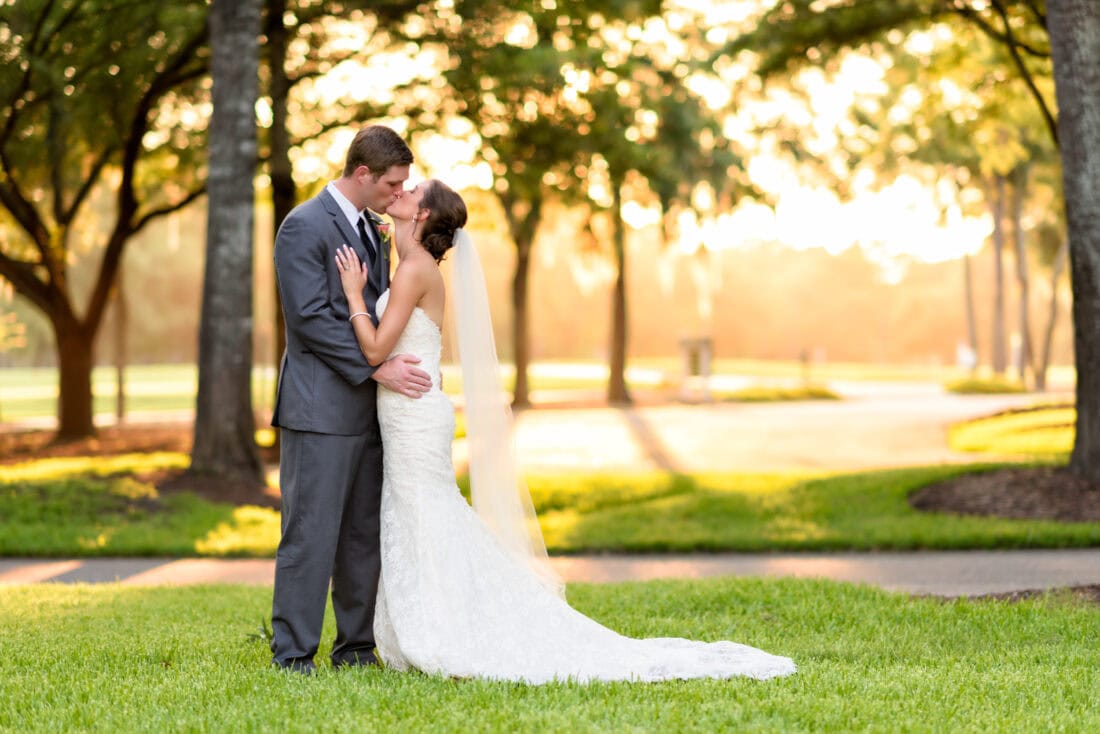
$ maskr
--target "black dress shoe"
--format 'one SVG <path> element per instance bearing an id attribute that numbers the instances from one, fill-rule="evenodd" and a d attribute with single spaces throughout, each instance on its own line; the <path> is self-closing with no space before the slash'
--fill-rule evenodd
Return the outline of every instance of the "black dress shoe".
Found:
<path id="1" fill-rule="evenodd" d="M 308 658 L 293 658 L 285 661 L 272 660 L 273 665 L 281 670 L 296 673 L 303 675 L 311 675 L 315 673 L 316 667 L 313 661 Z"/>
<path id="2" fill-rule="evenodd" d="M 339 669 L 357 667 L 366 667 L 378 665 L 379 662 L 373 650 L 360 650 L 348 653 L 338 659 L 333 659 L 332 664 L 335 669 Z"/>

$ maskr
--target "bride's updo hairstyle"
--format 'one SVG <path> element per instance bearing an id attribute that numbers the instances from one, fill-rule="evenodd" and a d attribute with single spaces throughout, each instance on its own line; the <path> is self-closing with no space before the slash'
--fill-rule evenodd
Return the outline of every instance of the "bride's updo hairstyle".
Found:
<path id="1" fill-rule="evenodd" d="M 441 261 L 449 249 L 453 246 L 455 231 L 465 225 L 467 220 L 467 210 L 463 199 L 450 187 L 438 180 L 433 179 L 429 183 L 420 203 L 420 207 L 429 210 L 429 216 L 423 221 L 420 239 L 421 244 L 437 262 Z"/>

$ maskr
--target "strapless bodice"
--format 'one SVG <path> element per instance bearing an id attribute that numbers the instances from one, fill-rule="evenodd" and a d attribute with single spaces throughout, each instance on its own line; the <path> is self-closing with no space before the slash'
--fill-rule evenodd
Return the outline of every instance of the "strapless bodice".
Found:
<path id="1" fill-rule="evenodd" d="M 434 389 L 438 389 L 442 346 L 441 332 L 438 326 L 421 307 L 415 307 L 410 316 L 405 328 L 391 352 L 390 357 L 399 354 L 412 354 L 422 359 L 417 367 L 432 375 Z M 386 290 L 377 301 L 376 312 L 381 322 L 388 304 L 390 291 Z"/>

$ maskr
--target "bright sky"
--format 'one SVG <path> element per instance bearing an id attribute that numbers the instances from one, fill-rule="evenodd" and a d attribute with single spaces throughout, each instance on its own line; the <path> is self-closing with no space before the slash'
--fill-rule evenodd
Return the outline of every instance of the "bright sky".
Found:
<path id="1" fill-rule="evenodd" d="M 872 93 L 883 86 L 883 73 L 877 62 L 869 58 L 850 57 L 831 80 L 817 69 L 807 69 L 800 78 L 810 97 L 808 106 L 784 91 L 769 92 L 737 109 L 726 126 L 726 136 L 758 152 L 748 160 L 748 173 L 754 183 L 776 195 L 776 208 L 744 200 L 732 211 L 701 218 L 690 212 L 681 216 L 679 251 L 689 255 L 699 248 L 716 249 L 745 247 L 774 242 L 799 250 L 820 247 L 833 254 L 858 246 L 878 266 L 885 281 L 898 282 L 910 261 L 937 262 L 976 252 L 993 228 L 988 216 L 969 217 L 935 184 L 904 175 L 891 182 L 875 181 L 873 172 L 863 172 L 852 182 L 853 197 L 845 201 L 828 188 L 806 182 L 793 165 L 777 153 L 776 140 L 746 132 L 762 122 L 785 120 L 809 127 L 813 136 L 806 144 L 814 153 L 827 158 L 835 147 L 837 126 L 844 126 L 847 111 L 860 94 Z M 330 105 L 349 100 L 349 90 L 355 90 L 355 97 L 383 102 L 392 97 L 392 85 L 430 74 L 440 61 L 432 51 L 418 50 L 414 55 L 375 52 L 360 61 L 347 61 L 316 81 L 309 96 Z M 452 121 L 436 133 L 417 139 L 417 154 L 424 164 L 414 167 L 412 180 L 438 175 L 457 188 L 493 186 L 489 165 L 477 161 L 472 127 L 464 121 Z M 679 10 L 704 13 L 706 25 L 736 25 L 753 16 L 757 0 L 675 0 L 664 21 L 672 29 L 687 21 Z M 339 167 L 353 131 L 345 130 L 307 146 L 295 161 L 296 173 L 311 180 Z M 735 66 L 723 70 L 723 79 L 693 79 L 692 87 L 716 108 L 728 104 L 732 80 L 748 74 Z M 624 217 L 635 229 L 657 224 L 658 212 L 630 201 L 624 208 Z M 345 43 L 357 48 L 369 43 L 363 27 L 347 23 Z M 712 42 L 724 40 L 725 30 L 710 33 Z M 402 121 L 392 119 L 389 123 L 400 129 Z"/>

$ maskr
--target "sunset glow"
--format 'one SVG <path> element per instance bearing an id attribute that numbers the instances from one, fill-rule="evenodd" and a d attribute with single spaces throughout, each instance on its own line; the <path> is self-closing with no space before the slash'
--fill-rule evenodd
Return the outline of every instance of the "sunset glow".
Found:
<path id="1" fill-rule="evenodd" d="M 750 78 L 747 64 L 733 60 L 716 65 L 714 74 L 692 74 L 684 82 L 714 110 L 729 109 L 724 133 L 752 154 L 745 159 L 750 180 L 774 197 L 775 208 L 743 199 L 730 211 L 683 212 L 678 219 L 679 240 L 673 250 L 688 255 L 697 251 L 779 244 L 798 250 L 820 248 L 834 255 L 856 246 L 879 267 L 887 283 L 901 278 L 907 261 L 940 262 L 978 251 L 992 227 L 988 216 L 966 216 L 958 205 L 936 195 L 935 185 L 904 174 L 894 180 L 880 180 L 873 170 L 849 171 L 838 150 L 838 132 L 851 132 L 847 114 L 852 105 L 871 104 L 885 89 L 883 59 L 849 53 L 833 76 L 811 66 L 795 77 L 804 97 L 781 87 L 733 97 L 739 83 Z M 404 50 L 381 49 L 342 63 L 306 87 L 304 95 L 323 104 L 387 103 L 398 85 L 434 77 L 445 60 L 445 51 L 411 46 Z M 444 121 L 438 131 L 414 135 L 417 160 L 409 184 L 436 175 L 459 189 L 491 190 L 495 181 L 489 163 L 478 159 L 478 136 L 467 120 Z M 745 24 L 769 3 L 755 1 L 677 0 L 663 17 L 638 28 L 604 28 L 605 39 L 638 40 L 660 45 L 663 53 L 687 53 L 673 33 L 689 23 L 702 23 L 710 42 Z M 804 131 L 806 149 L 827 162 L 835 175 L 852 178 L 852 193 L 846 200 L 833 190 L 808 180 L 780 150 L 779 142 L 767 129 L 779 124 L 794 124 Z M 305 181 L 336 175 L 353 131 L 339 130 L 304 145 L 294 162 L 296 176 Z M 660 213 L 652 206 L 630 200 L 624 204 L 623 218 L 635 231 L 659 225 Z M 566 101 L 575 101 L 590 89 L 590 71 L 562 67 Z M 337 43 L 367 49 L 374 39 L 360 24 L 344 23 Z M 519 13 L 508 31 L 506 42 L 521 47 L 531 43 L 532 28 Z M 602 207 L 610 204 L 610 194 L 602 180 L 589 181 L 589 196 Z M 930 51 L 939 39 L 932 33 L 922 33 L 908 40 L 915 51 Z M 406 121 L 387 118 L 382 121 L 404 133 Z M 601 179 L 599 158 L 587 174 Z M 901 98 L 902 109 L 921 100 Z M 266 110 L 260 110 L 261 119 L 270 119 Z"/>

